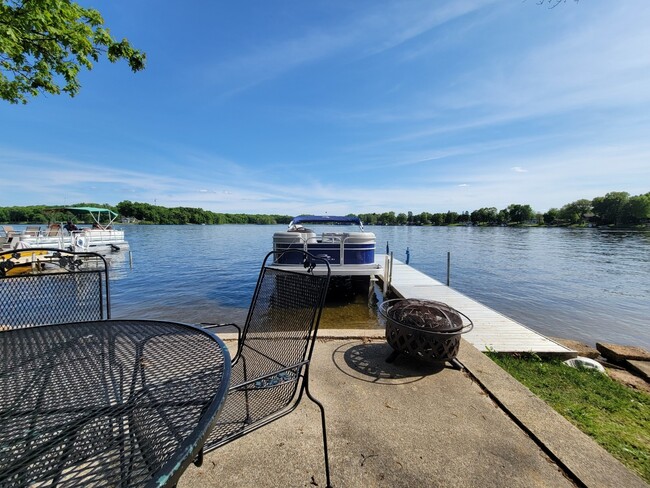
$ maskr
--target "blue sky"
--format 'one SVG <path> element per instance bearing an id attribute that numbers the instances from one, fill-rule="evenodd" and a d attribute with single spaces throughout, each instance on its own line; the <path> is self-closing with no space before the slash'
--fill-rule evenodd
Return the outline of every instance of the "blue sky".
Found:
<path id="1" fill-rule="evenodd" d="M 103 60 L 81 75 L 82 88 L 78 96 L 40 96 L 23 105 L 0 104 L 0 205 L 144 202 L 167 206 L 190 206 L 225 212 L 300 214 L 470 210 L 486 206 L 502 208 L 512 203 L 529 203 L 538 211 L 619 190 L 635 194 L 650 192 L 650 7 L 648 0 L 572 0 L 550 9 L 533 0 L 365 1 L 300 1 L 180 2 L 140 0 L 96 3 L 115 38 L 125 37 L 147 53 L 147 70 L 133 74 L 125 63 L 112 64 Z"/>

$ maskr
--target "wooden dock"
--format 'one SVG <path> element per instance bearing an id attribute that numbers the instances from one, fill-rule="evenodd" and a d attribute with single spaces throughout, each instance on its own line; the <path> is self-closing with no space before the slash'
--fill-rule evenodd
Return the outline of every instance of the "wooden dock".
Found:
<path id="1" fill-rule="evenodd" d="M 445 285 L 408 265 L 393 258 L 390 287 L 397 296 L 404 298 L 412 298 L 427 299 L 443 302 L 461 312 L 471 319 L 474 325 L 473 330 L 462 336 L 478 349 L 485 352 L 489 350 L 500 352 L 532 352 L 543 355 L 550 355 L 569 358 L 577 356 L 575 352 L 551 340 L 523 325 Z M 385 255 L 376 255 L 376 263 L 383 266 L 385 261 Z M 383 275 L 379 275 L 380 279 L 384 280 L 385 270 Z"/>

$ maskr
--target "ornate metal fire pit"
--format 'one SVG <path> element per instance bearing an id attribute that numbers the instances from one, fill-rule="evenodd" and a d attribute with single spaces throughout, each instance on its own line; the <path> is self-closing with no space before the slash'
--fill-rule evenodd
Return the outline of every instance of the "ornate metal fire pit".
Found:
<path id="1" fill-rule="evenodd" d="M 474 325 L 468 317 L 444 303 L 429 300 L 411 299 L 396 299 L 383 302 L 379 308 L 380 315 L 386 319 L 386 340 L 395 351 L 385 360 L 392 363 L 400 353 L 427 362 L 437 363 L 450 362 L 456 369 L 462 369 L 461 365 L 456 358 L 460 345 L 460 335 L 472 329 Z"/>

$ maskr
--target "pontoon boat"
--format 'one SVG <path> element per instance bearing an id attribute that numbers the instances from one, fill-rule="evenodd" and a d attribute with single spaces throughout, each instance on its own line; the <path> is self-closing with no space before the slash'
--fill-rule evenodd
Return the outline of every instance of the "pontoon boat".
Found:
<path id="1" fill-rule="evenodd" d="M 375 256 L 376 238 L 374 233 L 364 231 L 362 222 L 358 217 L 326 216 L 310 216 L 296 216 L 291 222 L 287 231 L 275 232 L 273 236 L 273 251 L 283 251 L 289 249 L 301 249 L 328 260 L 332 270 L 332 275 L 367 276 L 378 274 L 382 267 L 375 262 Z M 287 253 L 278 258 L 275 264 L 279 266 L 302 266 L 300 253 Z M 303 226 L 308 223 L 319 224 L 327 224 L 328 230 L 319 235 L 314 231 Z M 336 228 L 342 225 L 355 225 L 359 226 L 360 232 L 341 231 Z"/>
<path id="2" fill-rule="evenodd" d="M 115 229 L 111 226 L 118 215 L 114 212 L 105 208 L 83 207 L 66 207 L 58 210 L 66 211 L 85 220 L 92 219 L 92 226 L 69 231 L 60 223 L 51 224 L 46 227 L 30 226 L 22 232 L 14 230 L 8 226 L 4 226 L 5 242 L 2 246 L 3 250 L 38 248 L 66 249 L 78 252 L 96 252 L 101 254 L 128 249 L 128 243 L 125 239 L 124 231 Z"/>

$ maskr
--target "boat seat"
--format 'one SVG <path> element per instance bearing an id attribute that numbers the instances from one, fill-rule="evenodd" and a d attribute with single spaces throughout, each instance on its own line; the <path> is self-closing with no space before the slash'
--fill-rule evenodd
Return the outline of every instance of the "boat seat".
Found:
<path id="1" fill-rule="evenodd" d="M 7 237 L 20 234 L 19 233 L 19 232 L 15 230 L 14 229 L 12 226 L 7 225 L 3 225 L 2 227 L 3 231 Z"/>
<path id="2" fill-rule="evenodd" d="M 346 235 L 345 233 L 335 232 L 324 232 L 322 235 L 322 242 L 327 243 L 339 243 L 344 239 Z"/>
<path id="3" fill-rule="evenodd" d="M 57 224 L 50 224 L 48 227 L 47 232 L 47 236 L 57 236 L 61 235 L 61 228 L 60 224 L 56 223 Z"/>
<path id="4" fill-rule="evenodd" d="M 40 232 L 40 226 L 36 225 L 27 225 L 23 235 L 34 236 L 38 236 Z"/>

